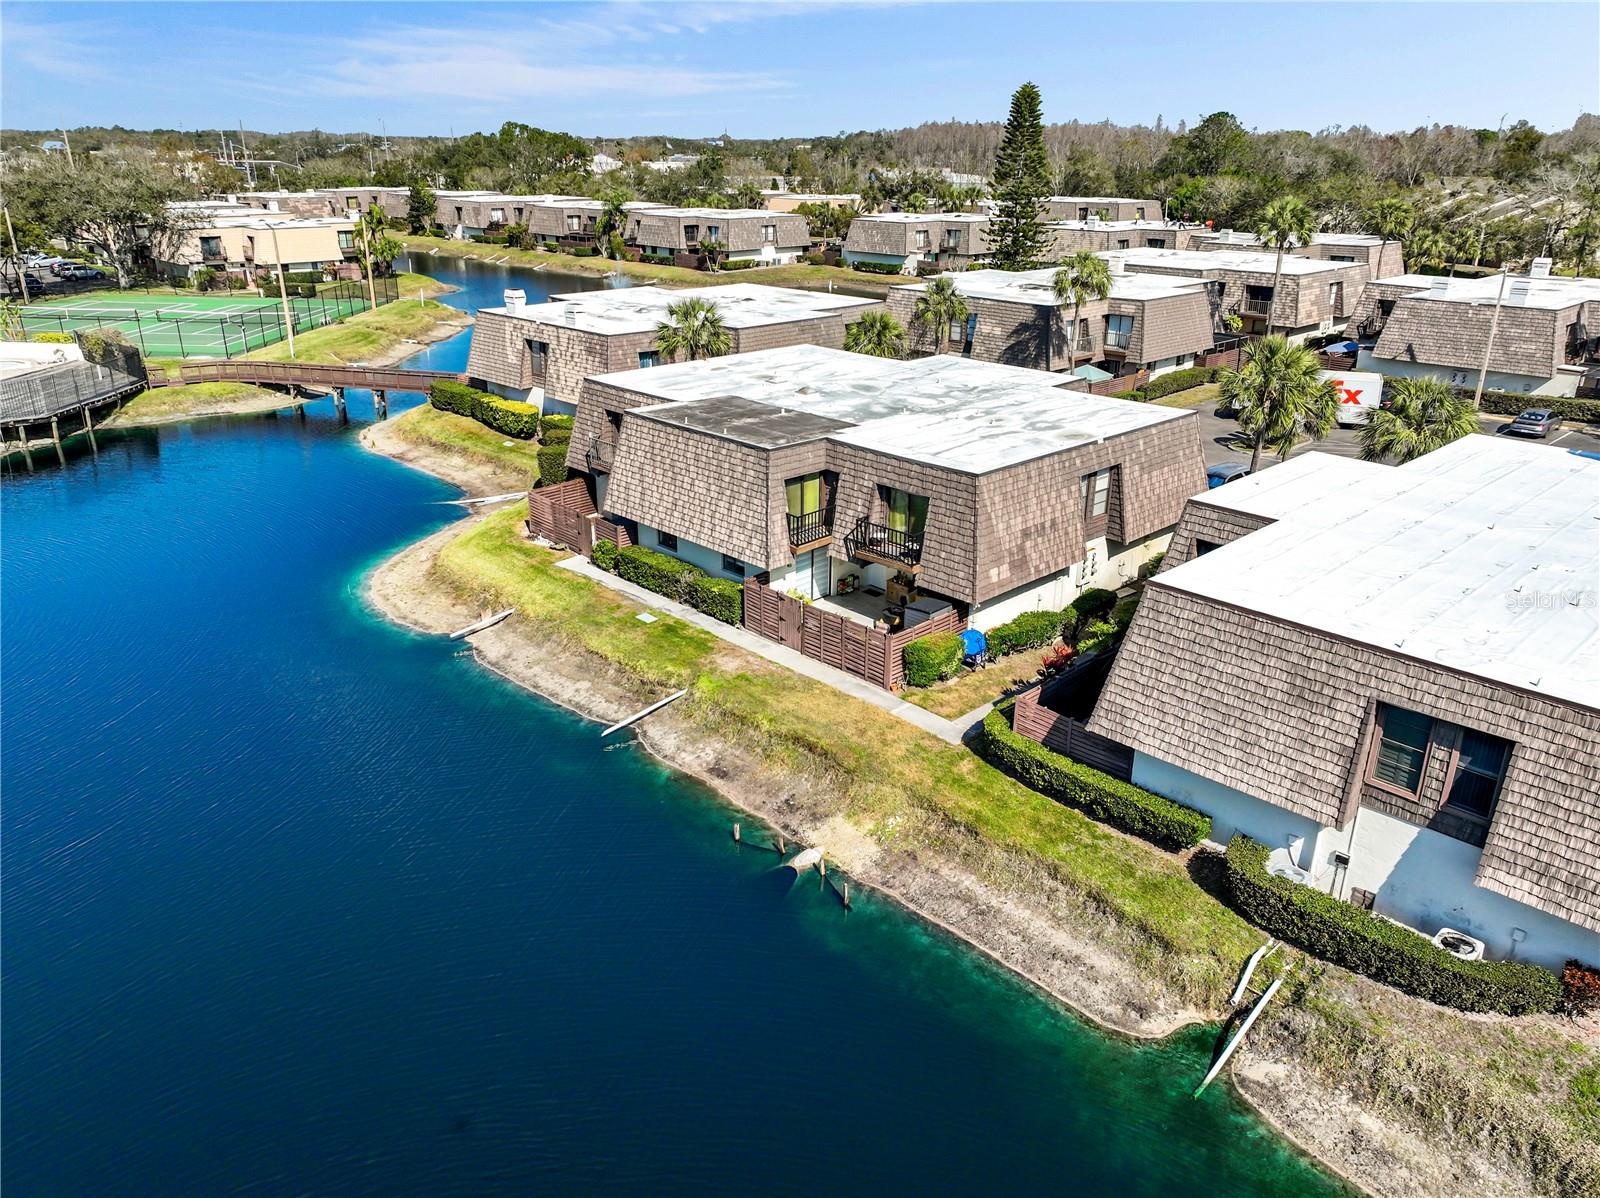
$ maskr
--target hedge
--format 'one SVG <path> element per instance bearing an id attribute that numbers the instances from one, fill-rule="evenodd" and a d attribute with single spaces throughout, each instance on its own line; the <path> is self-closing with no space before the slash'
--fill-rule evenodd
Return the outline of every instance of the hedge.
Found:
<path id="1" fill-rule="evenodd" d="M 1069 637 L 1075 638 L 1087 623 L 1095 618 L 1111 611 L 1117 602 L 1115 593 L 1107 589 L 1091 587 L 1080 593 L 1066 609 L 1064 622 L 1068 629 Z"/>
<path id="2" fill-rule="evenodd" d="M 532 439 L 538 433 L 539 419 L 537 407 L 521 401 L 511 400 L 449 380 L 437 380 L 429 388 L 429 403 L 436 408 L 474 419 L 497 432 L 523 440 Z"/>
<path id="3" fill-rule="evenodd" d="M 754 268 L 758 263 L 752 259 L 744 259 L 736 260 L 728 259 L 719 264 L 719 269 L 723 271 L 736 271 Z"/>
<path id="4" fill-rule="evenodd" d="M 690 577 L 685 587 L 684 601 L 697 610 L 727 624 L 738 625 L 742 618 L 743 585 L 733 580 L 708 576 Z"/>
<path id="5" fill-rule="evenodd" d="M 1023 650 L 1041 647 L 1053 643 L 1060 634 L 1068 612 L 1051 610 L 1026 612 L 988 631 L 986 635 L 989 650 L 997 655 L 1004 655 Z"/>
<path id="6" fill-rule="evenodd" d="M 892 275 L 897 275 L 903 273 L 903 268 L 899 265 L 891 263 L 882 263 L 862 260 L 851 263 L 852 269 L 869 273 Z"/>
<path id="7" fill-rule="evenodd" d="M 536 453 L 539 470 L 539 486 L 554 485 L 565 481 L 568 474 L 566 461 L 568 448 L 566 443 L 540 445 Z"/>
<path id="8" fill-rule="evenodd" d="M 615 571 L 618 549 L 614 542 L 607 540 L 598 540 L 594 543 L 591 555 L 591 559 L 596 566 L 607 571 Z"/>
<path id="9" fill-rule="evenodd" d="M 1480 410 L 1488 414 L 1514 416 L 1531 408 L 1540 408 L 1553 411 L 1560 419 L 1600 424 L 1600 400 L 1530 395 L 1497 391 L 1485 391 Z M 1470 390 L 1461 393 L 1470 396 Z"/>
<path id="10" fill-rule="evenodd" d="M 571 441 L 574 420 L 571 415 L 550 414 L 541 417 L 539 424 L 539 438 L 545 444 L 563 444 Z"/>
<path id="11" fill-rule="evenodd" d="M 71 333 L 57 331 L 35 333 L 29 336 L 28 340 L 35 343 L 56 344 L 75 344 L 75 339 Z"/>
<path id="12" fill-rule="evenodd" d="M 952 676 L 960 668 L 964 653 L 964 643 L 957 632 L 940 632 L 918 638 L 906 643 L 902 651 L 907 685 L 928 686 Z"/>
<path id="13" fill-rule="evenodd" d="M 1267 873 L 1268 846 L 1238 834 L 1227 847 L 1227 883 L 1233 906 L 1258 927 L 1319 957 L 1418 997 L 1460 1010 L 1514 1015 L 1555 1011 L 1562 1000 L 1561 982 L 1552 972 L 1524 962 L 1461 961 L 1420 934 L 1315 889 Z"/>
<path id="14" fill-rule="evenodd" d="M 1063 756 L 1014 731 L 1010 721 L 1013 700 L 996 708 L 985 717 L 976 747 L 980 755 L 1001 770 L 1037 792 L 1080 809 L 1099 820 L 1173 850 L 1186 849 L 1209 837 L 1212 826 L 1209 816 Z"/>

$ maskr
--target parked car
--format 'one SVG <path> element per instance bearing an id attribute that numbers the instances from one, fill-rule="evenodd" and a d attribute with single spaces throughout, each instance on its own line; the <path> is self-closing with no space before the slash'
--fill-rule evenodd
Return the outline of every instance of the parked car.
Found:
<path id="1" fill-rule="evenodd" d="M 1207 468 L 1207 489 L 1214 489 L 1228 483 L 1247 476 L 1251 473 L 1249 466 L 1240 462 L 1228 462 L 1212 466 Z"/>
<path id="2" fill-rule="evenodd" d="M 25 262 L 29 269 L 36 270 L 52 270 L 56 265 L 64 263 L 65 259 L 58 256 L 36 255 L 28 256 Z"/>
<path id="3" fill-rule="evenodd" d="M 1519 414 L 1505 431 L 1513 435 L 1547 438 L 1552 432 L 1559 431 L 1560 420 L 1553 411 L 1546 409 L 1528 409 Z"/>
<path id="4" fill-rule="evenodd" d="M 103 279 L 107 277 L 105 272 L 97 268 L 82 264 L 69 264 L 66 268 L 56 272 L 63 278 L 73 280 L 90 280 Z"/>

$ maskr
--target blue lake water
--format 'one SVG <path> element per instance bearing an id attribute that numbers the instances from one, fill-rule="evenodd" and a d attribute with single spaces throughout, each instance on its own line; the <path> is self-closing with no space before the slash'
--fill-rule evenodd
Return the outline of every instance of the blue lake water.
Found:
<path id="1" fill-rule="evenodd" d="M 1025 1193 L 1088 1195 L 1333 1195 L 1344 1191 L 1273 1138 L 1221 1086 L 1190 1100 L 1212 1042 L 1204 1030 L 1143 1047 L 1098 1034 L 996 967 L 868 893 L 848 915 L 811 880 L 793 884 L 765 854 L 730 844 L 731 812 L 703 788 L 475 666 L 456 646 L 394 628 L 364 610 L 359 580 L 374 561 L 454 517 L 449 488 L 362 450 L 325 402 L 305 412 L 102 436 L 99 454 L 4 478 L 0 898 L 4 905 L 3 1178 L 6 1195 L 343 1195 Z M 432 261 L 418 265 L 464 285 L 452 301 L 476 308 L 513 281 L 542 298 L 552 277 Z M 427 349 L 413 364 L 460 367 L 465 337 Z"/>

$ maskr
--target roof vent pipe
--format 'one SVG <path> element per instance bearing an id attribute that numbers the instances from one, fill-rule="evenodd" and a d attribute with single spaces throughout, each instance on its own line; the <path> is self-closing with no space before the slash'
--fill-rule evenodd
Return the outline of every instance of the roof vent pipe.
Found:
<path id="1" fill-rule="evenodd" d="M 519 315 L 526 303 L 526 295 L 524 289 L 506 289 L 503 293 L 504 307 L 509 315 Z"/>
<path id="2" fill-rule="evenodd" d="M 1511 279 L 1506 300 L 1507 304 L 1519 306 L 1526 306 L 1531 287 L 1531 281 L 1528 277 Z"/>
<path id="3" fill-rule="evenodd" d="M 1447 294 L 1449 281 L 1445 276 L 1437 276 L 1432 279 L 1430 283 L 1430 293 L 1433 298 L 1442 298 Z"/>
<path id="4" fill-rule="evenodd" d="M 1113 254 L 1108 256 L 1107 260 L 1109 265 L 1110 273 L 1114 276 L 1126 275 L 1126 264 L 1124 256 L 1120 254 Z"/>
<path id="5" fill-rule="evenodd" d="M 1552 269 L 1552 259 L 1548 257 L 1537 257 L 1532 260 L 1529 273 L 1531 278 L 1550 278 Z"/>

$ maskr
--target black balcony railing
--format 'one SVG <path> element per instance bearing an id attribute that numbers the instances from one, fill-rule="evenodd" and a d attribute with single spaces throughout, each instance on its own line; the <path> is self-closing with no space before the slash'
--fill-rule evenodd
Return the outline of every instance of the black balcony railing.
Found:
<path id="1" fill-rule="evenodd" d="M 591 470 L 609 471 L 613 464 L 616 445 L 613 439 L 594 436 L 585 454 L 585 459 Z"/>
<path id="2" fill-rule="evenodd" d="M 1245 314 L 1265 317 L 1271 315 L 1272 299 L 1261 299 L 1247 298 L 1240 303 L 1240 311 Z"/>
<path id="3" fill-rule="evenodd" d="M 829 539 L 832 533 L 832 511 L 817 511 L 798 515 L 787 514 L 788 533 L 791 546 L 802 546 Z"/>
<path id="4" fill-rule="evenodd" d="M 919 564 L 923 546 L 923 533 L 895 529 L 861 518 L 846 538 L 846 549 L 850 555 L 870 558 L 901 565 L 914 566 Z"/>

